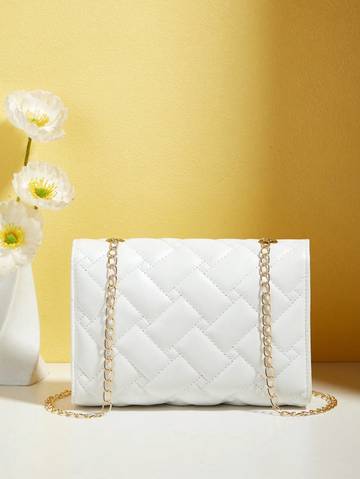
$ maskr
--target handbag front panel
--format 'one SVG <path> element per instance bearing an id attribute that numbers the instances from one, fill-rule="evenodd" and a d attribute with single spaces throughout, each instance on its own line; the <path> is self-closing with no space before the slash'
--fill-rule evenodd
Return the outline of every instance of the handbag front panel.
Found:
<path id="1" fill-rule="evenodd" d="M 113 405 L 148 405 L 166 403 L 181 405 L 212 405 L 222 403 L 241 405 L 269 405 L 265 382 L 261 345 L 259 306 L 259 240 L 211 239 L 138 238 L 128 240 L 118 245 L 118 277 L 115 319 L 115 333 L 113 387 Z M 280 404 L 303 406 L 308 403 L 311 395 L 310 338 L 310 295 L 309 242 L 305 240 L 282 240 L 271 246 L 271 284 L 273 347 L 273 361 Z M 103 240 L 85 240 L 74 240 L 72 259 L 72 399 L 78 405 L 100 405 L 102 401 L 104 325 L 107 242 Z"/>

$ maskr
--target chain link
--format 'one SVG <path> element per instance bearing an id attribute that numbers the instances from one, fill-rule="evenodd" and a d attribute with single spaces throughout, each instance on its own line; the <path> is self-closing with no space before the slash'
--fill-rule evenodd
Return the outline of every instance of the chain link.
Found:
<path id="1" fill-rule="evenodd" d="M 117 257 L 118 243 L 124 241 L 120 239 L 108 239 L 109 245 L 107 256 L 106 303 L 105 318 L 104 348 L 103 369 L 103 391 L 101 411 L 96 412 L 86 412 L 63 409 L 56 406 L 56 402 L 71 396 L 71 389 L 66 389 L 60 393 L 50 396 L 45 400 L 44 407 L 50 412 L 55 414 L 69 417 L 89 419 L 101 417 L 111 410 L 112 406 L 113 372 L 113 343 L 115 336 L 115 308 L 117 281 Z M 320 398 L 325 401 L 325 405 L 317 408 L 298 411 L 286 410 L 280 407 L 275 385 L 275 373 L 273 365 L 272 346 L 272 327 L 270 281 L 270 248 L 272 243 L 277 243 L 277 240 L 264 238 L 260 240 L 259 269 L 261 304 L 260 314 L 262 331 L 262 347 L 267 391 L 272 409 L 282 416 L 310 416 L 326 412 L 337 406 L 337 399 L 330 394 L 316 391 L 312 392 L 313 397 Z"/>
<path id="2" fill-rule="evenodd" d="M 271 244 L 277 243 L 277 240 L 265 238 L 259 241 L 260 245 L 259 264 L 260 292 L 261 303 L 260 308 L 261 324 L 262 348 L 265 374 L 266 386 L 272 409 L 282 416 L 308 416 L 320 414 L 329 411 L 337 406 L 337 399 L 330 394 L 316 391 L 312 391 L 312 396 L 316 398 L 320 398 L 325 401 L 325 405 L 317 408 L 297 411 L 283 409 L 279 406 L 279 402 L 275 384 L 275 373 L 273 365 L 272 346 L 272 326 L 271 305 L 270 282 L 270 252 Z"/>
<path id="3" fill-rule="evenodd" d="M 112 406 L 113 372 L 113 342 L 115 338 L 115 307 L 117 283 L 117 259 L 118 243 L 124 241 L 120 239 L 108 239 L 109 246 L 107 256 L 107 275 L 105 291 L 105 305 L 106 303 L 105 316 L 104 349 L 103 364 L 103 381 L 102 404 L 101 410 L 97 412 L 85 412 L 63 409 L 56 406 L 57 401 L 68 397 L 72 394 L 70 389 L 66 389 L 60 393 L 47 397 L 44 404 L 45 409 L 54 414 L 82 419 L 91 419 L 101 417 L 111 410 Z"/>

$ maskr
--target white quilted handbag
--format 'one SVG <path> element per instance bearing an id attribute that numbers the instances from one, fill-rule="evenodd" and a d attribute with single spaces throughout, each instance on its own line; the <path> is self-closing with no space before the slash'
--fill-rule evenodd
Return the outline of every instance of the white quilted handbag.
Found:
<path id="1" fill-rule="evenodd" d="M 309 244 L 307 240 L 274 240 L 139 238 L 126 240 L 74 240 L 72 259 L 72 401 L 77 405 L 102 406 L 102 410 L 91 413 L 64 410 L 56 406 L 56 401 L 70 395 L 69 389 L 46 400 L 46 408 L 54 413 L 78 417 L 99 417 L 112 406 L 168 404 L 179 405 L 210 405 L 221 404 L 270 406 L 282 415 L 308 415 L 326 411 L 336 406 L 336 399 L 329 394 L 313 392 L 326 401 L 324 406 L 309 410 L 283 410 L 280 405 L 306 406 L 312 398 L 310 344 L 310 287 Z"/>

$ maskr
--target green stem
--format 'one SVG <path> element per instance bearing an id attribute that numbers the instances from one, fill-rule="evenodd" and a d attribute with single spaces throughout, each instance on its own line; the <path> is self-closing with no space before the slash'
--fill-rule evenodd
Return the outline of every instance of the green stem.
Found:
<path id="1" fill-rule="evenodd" d="M 26 150 L 24 162 L 24 166 L 26 166 L 28 163 L 29 159 L 30 151 L 32 140 L 29 136 L 28 140 Z"/>

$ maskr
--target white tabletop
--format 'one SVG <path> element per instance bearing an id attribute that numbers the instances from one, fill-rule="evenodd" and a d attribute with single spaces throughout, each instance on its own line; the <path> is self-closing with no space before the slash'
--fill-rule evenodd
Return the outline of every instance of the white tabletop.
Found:
<path id="1" fill-rule="evenodd" d="M 171 479 L 184 478 L 205 479 L 220 478 L 269 479 L 276 478 L 307 479 L 358 478 L 360 473 L 360 363 L 316 363 L 314 367 L 314 388 L 331 392 L 338 396 L 339 404 L 335 410 L 320 416 L 301 418 L 283 418 L 262 410 L 227 406 L 215 407 L 132 407 L 116 409 L 104 418 L 91 420 L 79 420 L 52 415 L 44 410 L 42 403 L 45 397 L 69 386 L 70 370 L 68 364 L 51 364 L 49 377 L 41 383 L 30 387 L 0 387 L 0 477 L 7 479 L 33 478 L 40 479 L 127 479 L 162 478 Z"/>

